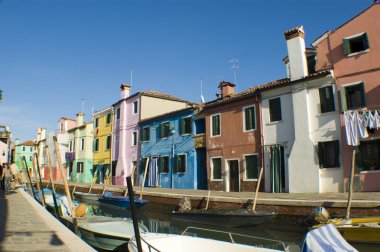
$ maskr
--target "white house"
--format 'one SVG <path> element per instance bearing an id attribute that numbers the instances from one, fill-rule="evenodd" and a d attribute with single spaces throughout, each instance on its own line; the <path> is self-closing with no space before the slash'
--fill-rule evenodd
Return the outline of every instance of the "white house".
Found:
<path id="1" fill-rule="evenodd" d="M 334 78 L 332 70 L 327 70 L 313 73 L 313 52 L 306 52 L 303 27 L 301 26 L 285 32 L 288 50 L 288 56 L 285 61 L 287 66 L 288 78 L 269 83 L 258 87 L 262 97 L 262 122 L 264 145 L 265 186 L 265 190 L 269 192 L 289 192 L 293 193 L 310 192 L 338 192 L 343 190 L 343 179 L 342 169 L 339 113 Z"/>

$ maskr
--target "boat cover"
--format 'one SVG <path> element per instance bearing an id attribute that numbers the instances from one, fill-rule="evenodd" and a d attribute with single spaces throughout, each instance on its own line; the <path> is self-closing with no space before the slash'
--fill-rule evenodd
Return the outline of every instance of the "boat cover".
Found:
<path id="1" fill-rule="evenodd" d="M 317 252 L 321 251 L 330 252 L 344 252 L 351 251 L 356 252 L 357 250 L 353 247 L 344 239 L 336 228 L 333 224 L 328 224 L 321 227 L 308 232 L 305 237 L 301 250 L 301 252 Z"/>

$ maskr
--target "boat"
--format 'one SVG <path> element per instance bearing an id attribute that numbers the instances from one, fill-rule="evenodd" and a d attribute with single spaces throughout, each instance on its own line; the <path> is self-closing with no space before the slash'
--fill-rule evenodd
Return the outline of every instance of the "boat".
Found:
<path id="1" fill-rule="evenodd" d="M 98 201 L 102 196 L 102 194 L 95 194 L 83 192 L 79 192 L 78 191 L 74 192 L 74 195 L 76 199 L 87 200 L 94 201 Z"/>
<path id="2" fill-rule="evenodd" d="M 312 230 L 321 227 L 325 225 L 330 224 L 334 225 L 341 234 L 346 240 L 350 242 L 365 243 L 380 243 L 380 217 L 372 217 L 350 218 L 347 219 L 343 218 L 339 218 L 331 219 L 326 209 L 322 207 L 316 207 L 313 212 L 312 217 L 317 223 L 319 223 L 309 228 Z"/>
<path id="3" fill-rule="evenodd" d="M 300 252 L 323 251 L 332 251 L 353 252 L 357 252 L 358 250 L 351 246 L 342 236 L 337 229 L 335 225 L 331 224 L 327 224 L 308 232 L 304 240 Z"/>
<path id="4" fill-rule="evenodd" d="M 73 230 L 75 230 L 78 236 L 93 247 L 107 251 L 122 250 L 127 248 L 129 239 L 134 236 L 134 231 L 133 224 L 131 219 L 109 217 L 103 216 L 85 216 L 76 218 L 76 227 L 74 227 L 73 218 L 66 216 L 62 216 L 61 218 L 65 223 L 68 226 Z M 148 233 L 148 229 L 143 225 L 139 223 L 139 230 L 141 234 Z"/>
<path id="5" fill-rule="evenodd" d="M 228 252 L 232 251 L 237 252 L 267 252 L 290 251 L 284 243 L 280 241 L 256 237 L 221 231 L 191 227 L 187 227 L 181 235 L 158 233 L 151 233 L 141 234 L 141 239 L 142 251 L 146 252 L 155 251 L 167 252 L 208 251 Z M 196 233 L 200 232 L 208 232 L 224 234 L 228 237 L 229 241 L 223 241 L 201 237 Z M 138 250 L 136 241 L 136 237 L 133 237 L 128 244 L 128 248 L 130 252 L 137 252 Z M 251 240 L 254 244 L 246 244 L 237 243 L 238 240 Z M 256 243 L 259 241 L 260 244 Z"/>
<path id="6" fill-rule="evenodd" d="M 112 195 L 112 193 L 108 191 L 104 193 L 100 199 L 99 197 L 99 202 L 103 203 L 104 204 L 110 205 L 122 208 L 130 208 L 131 206 L 129 197 L 114 195 Z M 134 198 L 134 202 L 136 207 L 141 207 L 149 203 L 149 201 L 144 199 L 140 199 L 139 197 L 135 196 Z"/>
<path id="7" fill-rule="evenodd" d="M 253 211 L 249 209 L 193 209 L 186 211 L 171 211 L 171 219 L 179 221 L 184 221 L 201 224 L 222 226 L 235 227 L 250 226 L 255 225 L 266 222 L 274 218 L 278 213 L 267 211 L 263 211 L 257 210 Z"/>

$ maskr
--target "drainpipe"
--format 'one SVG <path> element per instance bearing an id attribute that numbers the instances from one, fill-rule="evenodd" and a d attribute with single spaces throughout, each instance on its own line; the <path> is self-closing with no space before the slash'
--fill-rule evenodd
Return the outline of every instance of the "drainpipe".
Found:
<path id="1" fill-rule="evenodd" d="M 174 139 L 175 129 L 173 129 L 171 130 L 172 138 L 172 160 L 171 175 L 171 188 L 174 189 L 174 163 L 175 165 L 174 159 L 175 155 L 174 157 L 174 152 L 175 148 L 174 147 Z"/>

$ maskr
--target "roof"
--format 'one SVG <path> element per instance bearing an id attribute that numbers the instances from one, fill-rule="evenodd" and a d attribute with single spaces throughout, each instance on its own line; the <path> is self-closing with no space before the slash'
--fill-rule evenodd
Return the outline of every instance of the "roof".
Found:
<path id="1" fill-rule="evenodd" d="M 192 102 L 181 99 L 172 95 L 151 90 L 147 90 L 145 91 L 141 91 L 127 97 L 128 98 L 121 99 L 117 102 L 112 105 L 113 106 L 117 105 L 119 103 L 124 100 L 131 99 L 132 97 L 139 96 L 146 96 L 163 99 L 175 101 L 182 102 L 190 104 L 198 104 L 193 102 Z"/>
<path id="2" fill-rule="evenodd" d="M 17 146 L 34 146 L 36 143 L 34 141 L 28 140 L 30 141 L 24 141 L 26 142 L 16 145 Z"/>
<path id="3" fill-rule="evenodd" d="M 373 7 L 373 6 L 380 5 L 380 3 L 376 2 L 372 2 L 374 3 L 372 4 L 367 8 L 344 23 L 332 31 L 335 31 L 346 25 L 348 23 L 355 19 L 359 16 L 363 14 L 365 12 Z M 320 36 L 315 40 L 311 43 L 314 46 L 324 39 L 322 39 L 322 37 L 327 34 L 328 36 L 331 31 L 327 31 L 329 32 L 326 32 Z M 317 41 L 318 43 L 316 43 Z"/>
<path id="4" fill-rule="evenodd" d="M 233 94 L 230 95 L 230 96 L 223 99 L 219 99 L 208 102 L 204 104 L 204 109 L 228 103 L 248 97 L 252 96 L 253 95 L 257 95 L 262 91 L 274 88 L 276 88 L 293 84 L 303 81 L 307 81 L 316 78 L 320 77 L 325 76 L 331 73 L 330 70 L 324 70 L 309 75 L 303 78 L 296 80 L 292 81 L 288 78 L 286 78 L 280 79 L 263 84 L 252 87 L 239 93 Z"/>
<path id="5" fill-rule="evenodd" d="M 193 111 L 200 108 L 202 106 L 192 106 L 190 107 L 189 107 L 173 111 L 159 115 L 142 120 L 138 123 L 141 124 L 145 123 L 159 119 L 173 116 L 187 112 Z"/>
<path id="6" fill-rule="evenodd" d="M 88 124 L 92 124 L 94 122 L 86 122 L 81 125 L 76 127 L 74 127 L 72 128 L 67 130 L 67 132 L 70 132 L 75 130 L 78 129 L 82 128 L 88 125 Z"/>
<path id="7" fill-rule="evenodd" d="M 62 117 L 58 120 L 64 119 L 65 120 L 75 121 L 77 120 L 65 117 Z"/>

